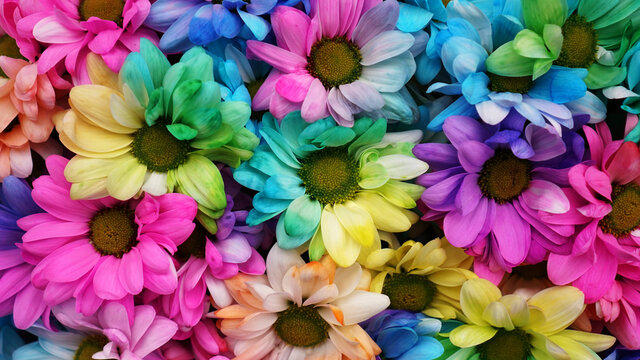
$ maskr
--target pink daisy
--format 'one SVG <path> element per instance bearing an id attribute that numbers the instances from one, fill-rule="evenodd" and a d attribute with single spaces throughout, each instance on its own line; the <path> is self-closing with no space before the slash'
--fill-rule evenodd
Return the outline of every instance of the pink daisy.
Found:
<path id="1" fill-rule="evenodd" d="M 54 305 L 73 297 L 77 300 L 77 310 L 86 315 L 92 314 L 106 301 L 118 301 L 132 305 L 133 296 L 141 292 L 144 288 L 159 294 L 170 294 L 177 288 L 177 275 L 171 256 L 193 231 L 197 206 L 194 200 L 182 194 L 167 194 L 160 196 L 146 196 L 140 200 L 119 201 L 109 197 L 93 200 L 70 200 L 69 193 L 71 185 L 64 177 L 63 170 L 69 161 L 59 156 L 52 156 L 47 159 L 47 166 L 50 176 L 42 176 L 34 181 L 33 199 L 46 213 L 30 215 L 19 220 L 18 225 L 26 232 L 23 237 L 25 258 L 36 266 L 32 275 L 32 283 L 43 290 L 46 304 Z"/>
<path id="2" fill-rule="evenodd" d="M 110 69 L 118 73 L 128 53 L 139 51 L 140 38 L 145 37 L 157 44 L 158 39 L 156 33 L 142 26 L 150 10 L 150 0 L 53 0 L 45 2 L 50 4 L 36 12 L 17 21 L 17 29 L 32 28 L 32 37 L 45 47 L 38 61 L 38 73 L 45 73 L 64 60 L 65 69 L 71 74 L 74 84 L 86 84 L 90 83 L 86 65 L 86 56 L 90 51 L 100 55 Z"/>
<path id="3" fill-rule="evenodd" d="M 255 110 L 269 110 L 276 118 L 281 119 L 289 112 L 300 110 L 305 121 L 312 122 L 331 115 L 339 125 L 353 126 L 354 114 L 363 113 L 374 117 L 385 117 L 412 122 L 417 114 L 411 110 L 410 102 L 403 85 L 414 75 L 416 64 L 410 50 L 415 40 L 413 35 L 394 30 L 400 10 L 396 1 L 366 0 L 343 1 L 337 0 L 312 0 L 312 17 L 292 7 L 280 6 L 270 15 L 277 45 L 252 40 L 247 42 L 247 56 L 265 61 L 274 67 L 252 101 Z"/>
<path id="4" fill-rule="evenodd" d="M 192 334 L 189 338 L 189 342 L 177 341 L 171 341 L 162 348 L 162 354 L 165 360 L 228 360 L 233 357 L 229 352 L 228 344 L 220 334 L 218 329 L 214 320 L 210 319 L 202 319 L 199 323 L 194 326 Z"/>

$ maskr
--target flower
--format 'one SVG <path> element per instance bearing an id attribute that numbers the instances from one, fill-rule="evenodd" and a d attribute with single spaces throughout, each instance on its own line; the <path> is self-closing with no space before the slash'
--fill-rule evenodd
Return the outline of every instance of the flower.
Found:
<path id="1" fill-rule="evenodd" d="M 77 300 L 77 310 L 86 315 L 94 314 L 104 302 L 117 301 L 126 303 L 134 301 L 132 296 L 140 293 L 144 287 L 159 294 L 169 294 L 177 288 L 177 275 L 171 256 L 194 229 L 193 221 L 197 207 L 193 199 L 181 194 L 167 194 L 155 197 L 148 195 L 141 199 L 124 202 L 109 197 L 93 200 L 72 200 L 69 196 L 70 183 L 65 180 L 63 170 L 69 161 L 59 156 L 52 156 L 47 159 L 47 169 L 51 175 L 38 177 L 34 182 L 33 201 L 46 212 L 27 216 L 18 220 L 18 226 L 24 230 L 22 250 L 28 254 L 28 258 L 35 266 L 31 279 L 35 286 L 44 290 L 44 300 L 50 307 L 73 297 Z"/>
<path id="2" fill-rule="evenodd" d="M 0 129 L 0 181 L 10 174 L 24 179 L 31 174 L 33 166 L 31 150 L 35 150 L 44 158 L 54 153 L 62 153 L 60 145 L 49 137 L 53 129 L 52 117 L 55 111 L 60 110 L 56 106 L 56 95 L 47 75 L 37 75 L 37 64 L 31 64 L 23 60 L 0 56 L 0 65 L 4 75 L 9 78 L 0 77 Z"/>
<path id="3" fill-rule="evenodd" d="M 429 318 L 422 314 L 399 310 L 386 310 L 362 323 L 361 325 L 381 349 L 384 359 L 416 359 L 431 360 L 438 359 L 444 352 L 443 346 L 435 337 L 441 329 L 441 322 L 436 319 Z"/>
<path id="4" fill-rule="evenodd" d="M 627 24 L 640 7 L 640 2 L 629 5 L 625 3 L 609 3 L 605 6 L 591 1 L 571 1 L 571 7 L 568 0 L 522 0 L 522 6 L 525 28 L 517 33 L 512 41 L 507 42 L 491 54 L 486 61 L 487 69 L 494 74 L 510 77 L 533 76 L 534 80 L 544 74 L 555 64 L 563 67 L 588 69 L 588 74 L 584 81 L 588 89 L 598 89 L 617 85 L 623 81 L 626 72 L 625 68 L 617 66 L 631 43 L 626 36 L 620 36 Z M 629 35 L 636 30 L 631 27 Z"/>
<path id="5" fill-rule="evenodd" d="M 380 247 L 378 230 L 393 232 L 407 231 L 418 215 L 408 210 L 415 207 L 415 202 L 423 188 L 403 181 L 412 179 L 427 171 L 428 165 L 411 155 L 411 149 L 422 136 L 419 130 L 386 134 L 386 120 L 362 118 L 355 121 L 353 128 L 337 126 L 332 118 L 326 118 L 310 124 L 305 122 L 297 111 L 286 116 L 280 125 L 271 116 L 264 118 L 260 132 L 267 143 L 258 147 L 253 157 L 234 172 L 234 177 L 240 184 L 260 192 L 253 199 L 254 208 L 248 213 L 247 224 L 255 225 L 281 214 L 276 230 L 278 245 L 286 249 L 296 248 L 311 239 L 310 258 L 317 261 L 326 250 L 338 265 L 346 267 L 354 263 L 359 255 Z"/>
<path id="6" fill-rule="evenodd" d="M 163 359 L 168 360 L 229 360 L 230 358 L 224 355 L 229 355 L 229 351 L 227 343 L 221 336 L 215 322 L 211 319 L 203 319 L 193 327 L 193 331 L 186 337 L 190 340 L 187 342 L 173 340 L 168 342 L 162 349 Z M 177 334 L 174 338 L 178 337 L 183 338 Z"/>
<path id="7" fill-rule="evenodd" d="M 56 118 L 56 126 L 64 145 L 77 154 L 65 170 L 65 175 L 72 184 L 70 196 L 74 199 L 94 199 L 108 195 L 121 200 L 126 200 L 143 192 L 159 195 L 176 191 L 191 196 L 199 203 L 198 219 L 213 234 L 216 230 L 215 219 L 221 216 L 226 206 L 226 198 L 220 173 L 211 160 L 221 160 L 238 167 L 240 160 L 251 156 L 250 150 L 258 144 L 258 138 L 244 127 L 250 116 L 250 107 L 244 102 L 230 101 L 220 102 L 220 87 L 213 79 L 213 60 L 199 47 L 186 52 L 177 64 L 171 66 L 162 53 L 151 42 L 142 39 L 140 52 L 129 55 L 118 77 L 107 69 L 97 57 L 89 57 L 89 68 L 94 84 L 73 87 L 70 94 L 71 109 Z"/>
<path id="8" fill-rule="evenodd" d="M 235 0 L 226 0 L 214 2 L 203 0 L 158 0 L 151 6 L 151 10 L 145 24 L 151 28 L 163 33 L 158 46 L 166 53 L 178 53 L 186 51 L 195 45 L 203 46 L 225 39 L 253 39 L 264 40 L 271 30 L 271 24 L 262 16 L 269 15 L 277 5 L 292 6 L 302 1 L 307 9 L 309 8 L 309 0 L 253 0 L 249 1 Z"/>
<path id="9" fill-rule="evenodd" d="M 141 26 L 149 11 L 150 5 L 149 0 L 118 0 L 114 1 L 96 0 L 59 0 L 53 5 L 25 9 L 31 13 L 16 22 L 18 30 L 28 28 L 32 33 L 28 35 L 45 47 L 38 59 L 38 70 L 40 74 L 47 73 L 58 64 L 63 62 L 66 69 L 72 77 L 74 84 L 90 84 L 87 68 L 87 55 L 91 52 L 98 54 L 112 71 L 119 71 L 128 53 L 139 50 L 140 39 L 145 38 L 157 43 L 157 35 L 152 31 Z M 21 8 L 28 5 L 17 5 Z M 47 3 L 45 0 L 37 3 Z"/>
<path id="10" fill-rule="evenodd" d="M 289 359 L 321 359 L 346 357 L 350 359 L 373 359 L 381 351 L 376 344 L 358 324 L 385 309 L 390 304 L 387 296 L 362 290 L 368 288 L 368 279 L 358 263 L 346 268 L 337 268 L 334 262 L 328 257 L 305 264 L 295 250 L 285 251 L 274 245 L 267 257 L 267 276 L 239 275 L 225 282 L 238 304 L 223 308 L 215 312 L 214 316 L 220 319 L 220 328 L 234 352 L 237 360 L 270 358 Z"/>
<path id="11" fill-rule="evenodd" d="M 572 69 L 556 66 L 544 75 L 534 80 L 531 76 L 513 77 L 501 76 L 488 71 L 484 62 L 493 49 L 514 36 L 522 27 L 519 18 L 508 14 L 514 10 L 506 6 L 502 11 L 509 12 L 503 15 L 494 11 L 492 15 L 497 18 L 492 23 L 487 15 L 476 5 L 467 1 L 456 1 L 447 7 L 451 25 L 437 33 L 435 49 L 441 56 L 444 67 L 453 80 L 451 84 L 443 82 L 434 82 L 426 92 L 438 92 L 449 95 L 462 95 L 448 107 L 439 113 L 429 125 L 429 130 L 440 130 L 446 118 L 453 115 L 473 116 L 477 113 L 484 122 L 494 125 L 506 119 L 510 111 L 515 111 L 536 125 L 543 127 L 548 123 L 554 126 L 558 134 L 562 134 L 562 127 L 573 128 L 573 115 L 589 114 L 593 123 L 604 120 L 606 110 L 605 106 L 595 95 L 587 92 L 583 80 L 587 75 L 586 69 Z M 458 67 L 461 62 L 466 62 L 464 68 Z M 492 34 L 492 27 L 497 33 Z"/>
<path id="12" fill-rule="evenodd" d="M 29 278 L 34 266 L 24 260 L 20 246 L 22 239 L 23 231 L 18 227 L 17 222 L 22 217 L 42 212 L 41 208 L 31 199 L 31 189 L 24 181 L 9 175 L 0 185 L 0 233 L 1 245 L 0 256 L 3 260 L 3 265 L 0 273 L 0 316 L 13 314 L 13 321 L 18 328 L 25 329 L 29 327 L 44 314 L 44 322 L 49 326 L 49 309 L 43 301 L 43 292 L 32 285 Z"/>
<path id="13" fill-rule="evenodd" d="M 468 319 L 465 324 L 453 329 L 449 335 L 452 344 L 461 348 L 455 355 L 455 359 L 467 359 L 476 358 L 497 360 L 556 359 L 601 359 L 596 353 L 608 349 L 615 341 L 615 337 L 566 329 L 584 310 L 584 295 L 575 287 L 555 287 L 544 290 L 527 299 L 517 295 L 502 295 L 497 287 L 485 279 L 472 279 L 463 284 L 460 297 L 462 310 Z"/>
<path id="14" fill-rule="evenodd" d="M 396 249 L 389 248 L 381 249 L 371 252 L 362 265 L 376 274 L 371 284 L 371 291 L 386 294 L 391 300 L 390 308 L 395 309 L 422 312 L 431 317 L 449 319 L 455 318 L 460 315 L 459 299 L 460 287 L 465 281 L 477 277 L 469 269 L 474 261 L 460 249 L 451 246 L 445 238 L 440 239 L 436 238 L 424 245 L 418 242 L 407 241 Z"/>
<path id="15" fill-rule="evenodd" d="M 302 118 L 308 122 L 313 122 L 331 115 L 339 125 L 353 127 L 355 114 L 363 113 L 375 117 L 387 117 L 389 112 L 402 115 L 389 117 L 409 123 L 415 122 L 418 113 L 408 101 L 409 96 L 402 94 L 404 86 L 413 75 L 416 68 L 413 56 L 409 51 L 415 41 L 413 35 L 394 30 L 398 17 L 398 5 L 396 1 L 364 1 L 314 0 L 311 5 L 315 10 L 312 18 L 297 9 L 284 6 L 277 7 L 271 18 L 278 46 L 252 40 L 247 41 L 247 57 L 265 61 L 274 67 L 254 99 L 253 110 L 268 110 L 280 120 L 289 112 L 300 110 Z"/>
<path id="16" fill-rule="evenodd" d="M 524 127 L 525 120 L 516 113 L 512 113 L 500 127 L 486 125 L 470 117 L 453 116 L 446 119 L 443 130 L 452 144 L 418 144 L 413 150 L 417 157 L 429 163 L 434 171 L 418 178 L 417 183 L 427 187 L 421 198 L 425 206 L 423 220 L 443 219 L 443 229 L 448 241 L 456 247 L 467 248 L 468 253 L 475 256 L 474 271 L 482 277 L 487 277 L 498 283 L 502 277 L 502 273 L 524 262 L 535 264 L 545 259 L 547 252 L 569 254 L 572 244 L 569 237 L 573 234 L 573 225 L 548 220 L 551 214 L 563 214 L 569 211 L 570 203 L 563 189 L 568 186 L 567 175 L 568 167 L 581 160 L 584 146 L 580 137 L 574 134 L 567 138 L 560 138 L 550 126 L 543 128 L 530 124 Z"/>

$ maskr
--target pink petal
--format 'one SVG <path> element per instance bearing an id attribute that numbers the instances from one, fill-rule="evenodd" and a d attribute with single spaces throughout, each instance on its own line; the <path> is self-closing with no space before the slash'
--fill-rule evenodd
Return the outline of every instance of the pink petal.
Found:
<path id="1" fill-rule="evenodd" d="M 569 170 L 568 177 L 570 183 L 572 187 L 578 194 L 591 203 L 597 203 L 599 202 L 595 197 L 587 185 L 585 176 L 588 168 L 585 164 L 579 164 L 574 166 Z"/>
<path id="2" fill-rule="evenodd" d="M 12 297 L 21 290 L 30 284 L 29 277 L 34 266 L 25 263 L 4 272 L 0 277 L 0 303 Z"/>
<path id="3" fill-rule="evenodd" d="M 488 280 L 492 282 L 493 284 L 498 285 L 501 281 L 504 276 L 504 270 L 492 271 L 486 263 L 482 262 L 480 258 L 476 257 L 473 264 L 473 271 L 480 277 Z"/>
<path id="4" fill-rule="evenodd" d="M 103 261 L 97 268 L 97 270 L 93 279 L 93 284 L 96 295 L 106 300 L 118 300 L 125 296 L 127 292 L 120 282 L 118 275 L 122 261 L 114 256 L 105 256 Z"/>
<path id="5" fill-rule="evenodd" d="M 602 297 L 610 288 L 614 283 L 617 267 L 617 260 L 603 245 L 596 241 L 595 251 L 596 255 L 595 262 L 592 267 L 585 272 L 581 277 L 574 281 L 573 285 L 581 290 L 585 293 L 585 303 L 593 303 Z"/>
<path id="6" fill-rule="evenodd" d="M 121 286 L 129 293 L 135 295 L 141 293 L 143 286 L 143 269 L 142 260 L 138 249 L 134 247 L 128 253 L 124 254 L 121 260 L 118 276 Z"/>
<path id="7" fill-rule="evenodd" d="M 340 28 L 341 15 L 340 12 L 340 0 L 324 0 L 315 2 L 316 6 L 316 15 L 320 20 L 320 24 L 322 31 L 322 35 L 325 37 L 332 38 L 337 35 Z"/>
<path id="8" fill-rule="evenodd" d="M 35 39 L 41 42 L 53 44 L 65 44 L 74 43 L 82 40 L 85 34 L 83 32 L 67 28 L 58 22 L 57 16 L 50 16 L 43 19 L 36 24 L 33 29 L 33 35 Z"/>
<path id="9" fill-rule="evenodd" d="M 548 270 L 549 279 L 556 285 L 564 285 L 569 284 L 581 276 L 592 266 L 595 261 L 595 254 L 593 251 L 589 251 L 581 255 L 560 255 L 552 253 L 549 256 L 547 268 Z"/>
<path id="10" fill-rule="evenodd" d="M 327 91 L 322 83 L 319 79 L 314 79 L 310 86 L 306 97 L 303 102 L 301 110 L 301 115 L 304 120 L 308 122 L 313 122 L 326 117 L 329 115 L 327 107 Z"/>
<path id="11" fill-rule="evenodd" d="M 88 44 L 90 50 L 97 54 L 103 54 L 111 50 L 118 40 L 123 31 L 124 30 L 120 28 L 110 30 L 105 30 L 96 35 Z"/>
<path id="12" fill-rule="evenodd" d="M 560 187 L 553 183 L 542 180 L 532 180 L 527 190 L 523 192 L 522 196 L 526 205 L 532 209 L 544 211 L 555 214 L 565 213 L 569 210 L 570 204 L 568 199 Z"/>
<path id="13" fill-rule="evenodd" d="M 30 284 L 17 294 L 14 304 L 13 317 L 16 327 L 20 329 L 25 329 L 31 326 L 43 313 L 45 311 L 46 305 L 43 298 L 43 291 L 36 288 Z"/>
<path id="14" fill-rule="evenodd" d="M 392 30 L 394 29 L 398 19 L 399 13 L 399 7 L 396 1 L 384 1 L 363 14 L 355 28 L 352 35 L 352 40 L 360 47 L 362 47 L 373 38 L 382 32 Z"/>
<path id="15" fill-rule="evenodd" d="M 304 73 L 299 73 L 286 74 L 277 81 L 275 88 L 279 95 L 292 102 L 298 103 L 303 101 L 307 95 L 310 85 L 315 79 L 307 73 Z"/>
<path id="16" fill-rule="evenodd" d="M 51 176 L 41 176 L 33 182 L 34 189 L 32 193 L 33 200 L 44 210 L 60 219 L 72 222 L 88 222 L 94 214 L 92 210 L 83 205 L 82 202 L 76 201 L 70 199 L 68 189 L 63 188 L 53 183 Z"/>
<path id="17" fill-rule="evenodd" d="M 275 68 L 285 73 L 291 73 L 304 70 L 307 65 L 306 58 L 276 46 L 266 43 L 253 40 L 249 40 L 247 43 L 247 57 L 251 59 L 258 59 L 266 62 Z"/>
<path id="18" fill-rule="evenodd" d="M 102 311 L 99 313 L 98 317 L 100 324 L 103 329 L 116 329 L 122 332 L 125 337 L 129 339 L 132 337 L 132 332 L 129 325 L 130 323 L 130 319 L 125 307 L 121 304 L 116 302 L 110 302 L 104 306 Z"/>
<path id="19" fill-rule="evenodd" d="M 24 234 L 23 239 L 24 242 L 30 242 L 45 239 L 60 237 L 70 238 L 71 237 L 80 236 L 87 237 L 89 232 L 89 227 L 87 223 L 79 223 L 58 221 L 56 222 L 48 222 L 32 227 L 29 231 Z"/>
<path id="20" fill-rule="evenodd" d="M 308 31 L 309 24 L 311 20 L 305 13 L 295 8 L 287 6 L 278 6 L 271 15 L 271 21 L 274 33 L 276 37 L 278 46 L 290 51 L 295 54 L 306 57 L 305 45 L 306 35 Z"/>
<path id="21" fill-rule="evenodd" d="M 78 48 L 78 43 L 71 43 L 69 44 L 54 44 L 47 47 L 42 53 L 40 57 L 37 62 L 38 64 L 38 71 L 40 74 L 44 74 L 54 67 L 64 58 L 70 53 Z"/>
<path id="22" fill-rule="evenodd" d="M 158 220 L 159 214 L 159 204 L 152 195 L 146 194 L 140 203 L 136 207 L 135 211 L 136 223 L 142 225 L 146 224 L 150 224 Z"/>
<path id="23" fill-rule="evenodd" d="M 458 210 L 450 212 L 445 216 L 443 226 L 445 234 L 449 242 L 456 247 L 465 248 L 471 246 L 476 240 L 485 223 L 487 214 L 488 202 L 486 198 L 481 198 L 478 203 L 477 207 L 467 215 L 463 215 L 462 211 Z"/>
<path id="24" fill-rule="evenodd" d="M 135 348 L 137 343 L 143 338 L 156 317 L 156 312 L 152 306 L 145 305 L 141 306 L 134 307 L 134 315 L 133 324 L 131 327 L 131 333 L 130 337 L 131 341 L 130 348 Z"/>
<path id="25" fill-rule="evenodd" d="M 519 265 L 525 258 L 528 252 L 529 246 L 531 239 L 530 230 L 530 226 L 524 223 L 516 211 L 511 204 L 496 205 L 496 221 L 493 226 L 493 233 L 498 244 L 500 253 L 506 262 L 515 265 Z"/>
<path id="26" fill-rule="evenodd" d="M 145 237 L 141 237 L 139 242 L 136 247 L 137 247 L 140 253 L 144 267 L 145 273 L 152 271 L 160 274 L 165 273 L 169 270 L 172 265 L 169 254 L 150 239 Z"/>
<path id="27" fill-rule="evenodd" d="M 222 256 L 214 244 L 207 237 L 205 248 L 205 259 L 207 263 L 213 272 L 217 272 L 221 269 L 223 265 Z"/>
<path id="28" fill-rule="evenodd" d="M 280 120 L 284 117 L 291 112 L 295 111 L 300 110 L 300 104 L 291 102 L 275 92 L 271 97 L 269 106 L 269 110 L 273 115 L 276 119 Z"/>
<path id="29" fill-rule="evenodd" d="M 245 262 L 239 265 L 239 271 L 240 271 L 246 274 L 255 275 L 259 275 L 264 274 L 266 267 L 265 262 L 263 258 L 256 250 L 252 248 L 251 250 L 252 252 L 251 257 Z"/>
<path id="30" fill-rule="evenodd" d="M 16 59 L 5 56 L 0 56 L 0 66 L 5 74 L 10 78 L 15 79 L 21 69 L 30 64 L 24 60 L 20 59 Z"/>
<path id="31" fill-rule="evenodd" d="M 357 111 L 351 103 L 343 96 L 338 88 L 331 88 L 328 93 L 327 100 L 329 112 L 334 119 L 339 125 L 347 127 L 352 127 L 354 122 L 354 111 Z"/>
<path id="32" fill-rule="evenodd" d="M 46 279 L 53 282 L 69 282 L 77 280 L 84 275 L 88 273 L 99 260 L 100 256 L 89 242 L 85 240 L 79 240 L 67 244 L 56 250 L 45 258 L 44 260 L 37 265 L 36 270 L 41 269 Z"/>
<path id="33" fill-rule="evenodd" d="M 177 277 L 175 269 L 172 263 L 169 268 L 167 273 L 161 274 L 150 272 L 145 271 L 144 276 L 144 287 L 158 294 L 170 294 L 174 292 L 177 287 Z"/>
<path id="34" fill-rule="evenodd" d="M 585 173 L 585 179 L 588 185 L 592 190 L 601 195 L 610 201 L 611 201 L 611 197 L 612 187 L 610 178 L 603 172 L 594 167 L 589 167 Z"/>
<path id="35" fill-rule="evenodd" d="M 144 357 L 153 351 L 159 348 L 170 340 L 177 331 L 178 327 L 176 323 L 166 318 L 158 316 L 153 322 L 144 335 L 132 350 L 135 354 L 141 358 Z"/>
<path id="36" fill-rule="evenodd" d="M 256 93 L 252 101 L 252 109 L 257 111 L 268 110 L 270 101 L 272 95 L 275 91 L 275 85 L 279 79 L 282 75 L 282 73 L 275 69 L 272 69 L 267 77 Z"/>
<path id="37" fill-rule="evenodd" d="M 612 158 L 608 160 L 604 167 L 612 182 L 623 184 L 629 183 L 640 176 L 640 151 L 637 144 L 630 142 L 624 142 Z"/>
<path id="38" fill-rule="evenodd" d="M 595 161 L 597 165 L 601 165 L 603 158 L 602 158 L 604 146 L 602 139 L 598 135 L 590 126 L 584 125 L 583 128 L 587 142 L 588 142 L 591 155 L 591 159 Z"/>
<path id="39" fill-rule="evenodd" d="M 252 248 L 242 234 L 233 231 L 230 236 L 223 240 L 219 240 L 215 243 L 216 247 L 222 256 L 222 260 L 225 262 L 236 263 L 241 263 L 247 261 L 250 257 Z"/>

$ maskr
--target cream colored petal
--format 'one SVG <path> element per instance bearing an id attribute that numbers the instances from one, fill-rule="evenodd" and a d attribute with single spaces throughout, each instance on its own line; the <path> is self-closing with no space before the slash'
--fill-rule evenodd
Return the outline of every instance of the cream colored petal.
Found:
<path id="1" fill-rule="evenodd" d="M 64 117 L 62 121 L 62 130 L 74 144 L 83 149 L 90 152 L 104 153 L 108 153 L 129 147 L 133 140 L 132 136 L 124 134 L 117 134 L 86 122 L 77 116 L 74 111 L 69 111 Z"/>
<path id="2" fill-rule="evenodd" d="M 583 311 L 585 307 L 584 302 L 584 294 L 576 288 L 569 286 L 557 286 L 543 290 L 531 297 L 528 301 L 529 306 L 533 306 L 539 309 L 544 315 L 544 319 L 537 317 L 531 319 L 530 328 L 545 335 L 550 335 L 558 332 L 569 326 Z"/>
<path id="3" fill-rule="evenodd" d="M 548 339 L 553 343 L 562 348 L 569 356 L 571 360 L 602 360 L 595 352 L 585 345 L 578 342 L 568 337 L 560 335 L 551 335 Z"/>
<path id="4" fill-rule="evenodd" d="M 361 246 L 358 242 L 353 239 L 342 226 L 333 211 L 331 205 L 327 205 L 323 210 L 321 220 L 321 225 L 322 236 L 326 250 L 333 260 L 340 266 L 347 267 L 353 264 L 357 258 L 359 254 Z"/>
<path id="5" fill-rule="evenodd" d="M 487 322 L 494 327 L 499 328 L 503 328 L 509 331 L 514 330 L 514 324 L 510 318 L 509 314 L 505 305 L 498 301 L 489 304 L 485 309 L 483 313 L 483 319 Z"/>
<path id="6" fill-rule="evenodd" d="M 333 208 L 335 214 L 342 225 L 352 237 L 364 247 L 368 247 L 373 245 L 374 241 L 379 241 L 379 237 L 374 223 L 371 217 L 367 211 L 352 201 L 348 201 L 342 204 L 335 204 Z"/>
<path id="7" fill-rule="evenodd" d="M 148 172 L 141 190 L 152 195 L 157 196 L 165 194 L 168 192 L 167 185 L 167 173 L 163 173 L 152 171 L 153 172 Z"/>
<path id="8" fill-rule="evenodd" d="M 365 209 L 371 216 L 376 227 L 382 231 L 395 232 L 403 232 L 408 230 L 412 224 L 412 218 L 408 218 L 406 213 L 402 211 L 402 209 L 390 203 L 379 195 L 372 192 L 364 191 L 359 193 L 354 201 L 361 207 Z M 414 219 L 417 220 L 417 214 Z"/>
<path id="9" fill-rule="evenodd" d="M 142 187 L 147 170 L 146 166 L 139 163 L 137 159 L 132 156 L 123 159 L 115 166 L 108 176 L 107 181 L 107 189 L 110 195 L 115 198 L 121 200 L 127 200 L 133 197 L 140 192 Z"/>
<path id="10" fill-rule="evenodd" d="M 586 332 L 582 331 L 570 330 L 565 330 L 558 334 L 572 339 L 587 346 L 596 352 L 601 352 L 610 348 L 616 341 L 615 337 L 607 335 Z"/>
<path id="11" fill-rule="evenodd" d="M 344 325 L 350 325 L 360 323 L 381 312 L 389 306 L 390 302 L 389 298 L 385 295 L 361 290 L 357 290 L 346 296 L 335 300 L 332 304 L 340 308 L 344 315 Z"/>
<path id="12" fill-rule="evenodd" d="M 69 162 L 63 171 L 68 182 L 74 183 L 103 178 L 106 179 L 114 166 L 124 159 L 130 158 L 130 155 L 124 155 L 114 158 L 103 159 L 99 158 L 92 158 L 76 155 Z"/>
<path id="13" fill-rule="evenodd" d="M 400 154 L 393 154 L 380 157 L 377 162 L 378 164 L 382 164 L 385 168 L 391 179 L 404 180 L 411 180 L 426 172 L 429 168 L 427 163 L 412 156 Z"/>
<path id="14" fill-rule="evenodd" d="M 532 352 L 537 355 L 535 355 L 535 359 L 546 359 L 571 360 L 569 354 L 562 348 L 548 339 L 547 337 L 534 331 L 529 331 L 527 332 L 531 337 Z"/>
<path id="15" fill-rule="evenodd" d="M 464 348 L 472 347 L 484 343 L 492 338 L 496 334 L 498 330 L 490 326 L 466 325 L 461 325 L 453 330 L 450 334 L 450 341 L 456 346 Z"/>
<path id="16" fill-rule="evenodd" d="M 102 85 L 110 88 L 116 90 L 119 88 L 118 83 L 118 75 L 110 70 L 99 55 L 89 52 L 86 58 L 87 62 L 87 67 L 90 79 L 93 84 Z"/>
<path id="17" fill-rule="evenodd" d="M 334 277 L 334 282 L 337 287 L 339 292 L 339 296 L 344 296 L 349 294 L 355 290 L 359 283 L 363 275 L 362 267 L 357 263 L 356 263 L 346 268 L 337 268 Z"/>
<path id="18" fill-rule="evenodd" d="M 107 189 L 107 178 L 102 178 L 100 179 L 88 180 L 83 182 L 73 183 L 70 190 L 70 198 L 75 200 L 84 199 L 97 199 L 109 196 Z"/>
<path id="19" fill-rule="evenodd" d="M 111 114 L 115 121 L 121 125 L 128 128 L 138 129 L 142 127 L 144 123 L 144 116 L 137 111 L 128 107 L 125 101 L 119 94 L 113 93 L 110 97 L 110 108 Z"/>
<path id="20" fill-rule="evenodd" d="M 119 93 L 112 89 L 101 85 L 81 85 L 71 89 L 69 97 L 70 106 L 89 121 L 97 126 L 118 134 L 129 134 L 135 132 L 138 127 L 131 127 L 123 126 L 114 119 L 112 115 L 110 106 L 112 95 L 119 95 Z"/>
<path id="21" fill-rule="evenodd" d="M 488 324 L 483 318 L 483 314 L 486 307 L 492 302 L 499 300 L 501 296 L 500 290 L 493 284 L 487 280 L 483 279 L 472 279 L 465 282 L 462 286 L 460 300 L 461 309 L 462 309 L 464 313 L 474 324 L 486 326 Z"/>
<path id="22" fill-rule="evenodd" d="M 522 327 L 526 326 L 529 322 L 530 316 L 529 309 L 525 299 L 523 297 L 516 295 L 506 295 L 499 299 L 500 303 L 504 304 L 506 308 L 509 313 L 511 320 L 516 327 Z"/>

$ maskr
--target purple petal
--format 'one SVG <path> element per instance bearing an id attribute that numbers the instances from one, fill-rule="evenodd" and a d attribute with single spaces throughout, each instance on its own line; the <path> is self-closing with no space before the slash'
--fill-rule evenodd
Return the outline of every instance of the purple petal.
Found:
<path id="1" fill-rule="evenodd" d="M 488 202 L 486 198 L 482 198 L 475 209 L 468 215 L 463 215 L 462 211 L 457 210 L 449 213 L 445 216 L 443 227 L 446 236 L 449 242 L 454 246 L 463 248 L 468 247 L 474 243 L 484 224 L 486 219 Z"/>
<path id="2" fill-rule="evenodd" d="M 481 142 L 490 137 L 491 135 L 487 126 L 470 117 L 462 116 L 450 116 L 445 121 L 443 128 L 444 133 L 452 144 L 459 149 L 469 140 L 473 140 Z"/>
<path id="3" fill-rule="evenodd" d="M 479 202 L 483 196 L 478 185 L 479 174 L 471 174 L 465 177 L 461 185 L 458 193 L 455 200 L 457 207 L 462 210 L 462 215 L 466 216 L 470 213 L 477 207 Z"/>
<path id="4" fill-rule="evenodd" d="M 484 163 L 489 159 L 494 156 L 494 150 L 481 142 L 470 140 L 465 143 L 462 147 L 458 148 L 458 158 L 461 164 L 468 173 L 477 173 L 481 171 Z"/>
<path id="5" fill-rule="evenodd" d="M 496 217 L 499 221 L 495 222 L 492 230 L 499 247 L 500 253 L 506 262 L 514 265 L 519 265 L 526 257 L 531 239 L 530 230 L 530 226 L 524 223 L 514 208 L 511 204 L 496 205 Z"/>
<path id="6" fill-rule="evenodd" d="M 536 154 L 528 159 L 534 161 L 545 161 L 556 157 L 566 152 L 566 147 L 561 137 L 557 135 L 557 134 L 553 128 L 549 129 L 533 125 L 529 125 L 525 130 L 525 135 L 529 143 L 533 148 Z"/>
<path id="7" fill-rule="evenodd" d="M 431 169 L 435 171 L 447 168 L 450 168 L 459 164 L 456 148 L 450 144 L 430 143 L 425 143 L 423 144 L 417 144 L 413 149 L 413 154 L 420 159 L 426 161 L 429 165 Z"/>
<path id="8" fill-rule="evenodd" d="M 570 204 L 568 199 L 560 187 L 550 182 L 542 180 L 531 180 L 529 188 L 521 194 L 526 205 L 533 209 L 544 211 L 555 214 L 565 213 L 570 209 Z"/>

